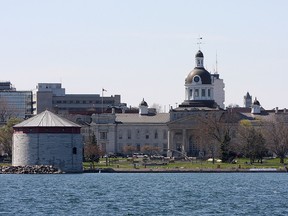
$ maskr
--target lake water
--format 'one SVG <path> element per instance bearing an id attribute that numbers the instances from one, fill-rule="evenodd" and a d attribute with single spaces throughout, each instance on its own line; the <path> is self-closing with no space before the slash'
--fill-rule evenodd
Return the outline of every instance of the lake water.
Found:
<path id="1" fill-rule="evenodd" d="M 1 192 L 0 203 L 0 215 L 123 215 L 246 215 L 288 215 L 288 173 L 282 173 L 165 173 L 124 173 L 120 174 L 110 173 L 98 173 L 94 174 L 72 174 L 50 175 L 0 175 Z"/>

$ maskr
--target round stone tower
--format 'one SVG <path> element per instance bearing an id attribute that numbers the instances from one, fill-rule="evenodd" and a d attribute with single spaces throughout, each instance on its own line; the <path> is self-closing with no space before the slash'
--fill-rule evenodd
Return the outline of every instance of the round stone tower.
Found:
<path id="1" fill-rule="evenodd" d="M 82 166 L 83 158 L 82 152 L 83 150 L 83 143 L 82 136 L 80 133 L 80 126 L 72 122 L 58 116 L 47 110 L 39 114 L 14 126 L 12 153 L 12 166 L 37 165 L 52 165 L 64 172 L 82 172 L 83 170 Z"/>

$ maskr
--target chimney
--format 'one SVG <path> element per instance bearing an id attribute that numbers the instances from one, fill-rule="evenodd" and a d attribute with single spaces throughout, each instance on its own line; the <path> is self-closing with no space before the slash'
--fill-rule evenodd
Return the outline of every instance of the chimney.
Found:
<path id="1" fill-rule="evenodd" d="M 275 112 L 277 115 L 278 111 L 278 107 L 275 108 Z"/>
<path id="2" fill-rule="evenodd" d="M 287 110 L 286 109 L 285 107 L 283 111 L 285 114 Z"/>

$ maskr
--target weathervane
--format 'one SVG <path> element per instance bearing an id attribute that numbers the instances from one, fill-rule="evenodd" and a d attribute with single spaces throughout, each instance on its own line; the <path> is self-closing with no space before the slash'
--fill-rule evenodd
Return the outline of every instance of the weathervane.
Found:
<path id="1" fill-rule="evenodd" d="M 201 42 L 202 38 L 202 37 L 199 36 L 197 39 L 198 41 L 197 43 L 198 45 L 200 51 L 201 49 L 202 40 Z"/>

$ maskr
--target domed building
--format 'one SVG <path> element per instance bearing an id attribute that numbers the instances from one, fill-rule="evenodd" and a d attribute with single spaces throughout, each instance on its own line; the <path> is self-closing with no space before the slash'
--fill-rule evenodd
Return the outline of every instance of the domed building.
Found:
<path id="1" fill-rule="evenodd" d="M 47 110 L 37 115 L 14 126 L 12 153 L 12 166 L 39 165 L 52 165 L 60 170 L 64 172 L 83 172 L 82 167 L 83 157 L 82 153 L 83 149 L 83 139 L 80 133 L 80 126 L 72 122 L 58 116 Z"/>
<path id="2" fill-rule="evenodd" d="M 219 74 L 216 73 L 214 74 L 209 73 L 204 67 L 204 55 L 200 49 L 195 56 L 195 68 L 190 72 L 185 80 L 185 99 L 183 103 L 178 107 L 204 107 L 215 108 L 217 107 L 224 108 L 224 85 L 223 80 L 219 79 Z"/>

